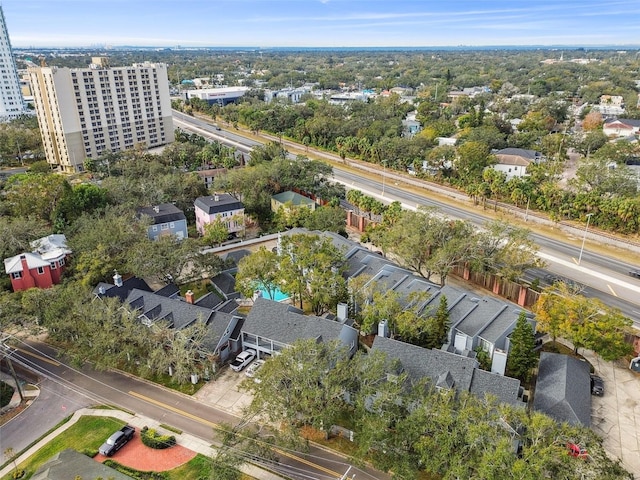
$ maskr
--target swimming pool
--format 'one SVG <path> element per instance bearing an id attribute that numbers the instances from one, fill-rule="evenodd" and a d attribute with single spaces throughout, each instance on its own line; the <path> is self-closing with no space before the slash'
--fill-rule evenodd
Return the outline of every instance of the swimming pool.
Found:
<path id="1" fill-rule="evenodd" d="M 281 292 L 277 287 L 271 290 L 271 296 L 268 290 L 261 289 L 257 290 L 259 296 L 270 300 L 273 296 L 273 300 L 279 302 L 290 299 L 288 295 L 282 292 Z"/>

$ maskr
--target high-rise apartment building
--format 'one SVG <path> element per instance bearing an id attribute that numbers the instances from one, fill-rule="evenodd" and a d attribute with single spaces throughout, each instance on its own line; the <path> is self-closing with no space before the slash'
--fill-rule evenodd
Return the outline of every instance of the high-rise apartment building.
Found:
<path id="1" fill-rule="evenodd" d="M 33 67 L 28 69 L 47 162 L 68 172 L 82 171 L 85 158 L 95 158 L 108 151 L 116 152 L 131 149 L 141 144 L 144 148 L 151 148 L 173 142 L 174 136 L 170 96 L 166 65 L 146 62 L 125 67 L 110 67 L 105 58 L 93 58 L 91 67 L 75 69 L 52 67 Z"/>
<path id="2" fill-rule="evenodd" d="M 0 121 L 7 121 L 27 113 L 23 97 L 21 91 L 20 83 L 7 29 L 4 14 L 0 5 Z"/>

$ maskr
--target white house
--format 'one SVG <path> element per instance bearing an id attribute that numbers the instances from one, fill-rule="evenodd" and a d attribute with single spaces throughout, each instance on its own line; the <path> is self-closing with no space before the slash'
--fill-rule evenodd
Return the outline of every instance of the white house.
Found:
<path id="1" fill-rule="evenodd" d="M 532 163 L 540 163 L 543 159 L 541 153 L 536 151 L 517 148 L 506 148 L 493 153 L 497 159 L 497 163 L 493 166 L 494 170 L 505 173 L 508 180 L 515 177 L 522 177 L 527 175 L 527 167 Z"/>

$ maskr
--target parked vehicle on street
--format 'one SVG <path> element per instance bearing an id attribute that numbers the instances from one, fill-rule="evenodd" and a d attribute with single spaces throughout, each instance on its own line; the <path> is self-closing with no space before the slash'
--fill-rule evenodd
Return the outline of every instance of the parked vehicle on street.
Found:
<path id="1" fill-rule="evenodd" d="M 242 370 L 254 360 L 256 356 L 256 350 L 249 349 L 242 352 L 231 362 L 230 366 L 232 370 L 239 372 Z"/>
<path id="2" fill-rule="evenodd" d="M 99 453 L 105 456 L 111 456 L 123 447 L 127 442 L 133 438 L 135 432 L 135 428 L 126 424 L 125 426 L 110 436 L 107 440 L 99 449 Z"/>

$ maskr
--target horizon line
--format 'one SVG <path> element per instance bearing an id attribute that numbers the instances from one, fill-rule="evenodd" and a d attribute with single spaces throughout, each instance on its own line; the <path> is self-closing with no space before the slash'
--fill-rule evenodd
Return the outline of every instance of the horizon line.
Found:
<path id="1" fill-rule="evenodd" d="M 351 46 L 347 45 L 341 46 L 294 46 L 278 45 L 270 46 L 248 45 L 218 45 L 202 46 L 173 44 L 175 45 L 115 45 L 107 43 L 77 46 L 53 45 L 38 45 L 20 46 L 12 45 L 12 50 L 37 49 L 120 49 L 124 48 L 147 49 L 247 49 L 259 50 L 280 49 L 322 49 L 326 50 L 345 49 L 357 50 L 362 49 L 428 49 L 432 50 L 445 49 L 490 49 L 494 48 L 529 49 L 556 49 L 560 48 L 573 49 L 582 49 L 589 48 L 600 49 L 627 48 L 640 49 L 640 43 L 619 44 L 511 44 L 467 45 L 463 44 L 457 45 L 422 45 L 410 46 L 406 45 L 366 46 Z"/>

